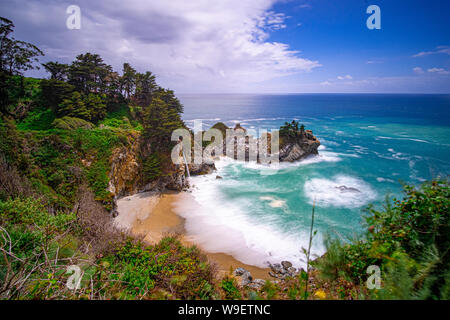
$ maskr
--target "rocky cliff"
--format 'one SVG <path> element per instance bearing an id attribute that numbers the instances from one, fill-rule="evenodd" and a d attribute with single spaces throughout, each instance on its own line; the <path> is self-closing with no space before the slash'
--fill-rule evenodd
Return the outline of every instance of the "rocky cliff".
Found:
<path id="1" fill-rule="evenodd" d="M 291 162 L 295 161 L 300 160 L 310 155 L 318 155 L 318 147 L 320 146 L 320 142 L 313 134 L 311 130 L 307 130 L 297 137 L 284 142 L 280 143 L 280 152 L 279 157 L 280 161 Z"/>
<path id="2" fill-rule="evenodd" d="M 298 130 L 300 131 L 291 132 L 291 136 L 287 137 L 280 133 L 279 158 L 280 162 L 292 162 L 303 159 L 310 155 L 317 155 L 320 142 L 313 134 L 311 130 Z M 233 129 L 236 133 L 245 135 L 245 139 L 237 139 L 233 137 L 224 139 L 223 150 L 223 154 L 226 155 L 226 148 L 232 138 L 235 140 L 233 153 L 234 159 L 238 159 L 238 149 L 245 150 L 245 160 L 249 162 L 250 143 L 254 143 L 259 147 L 262 138 L 257 138 L 247 135 L 247 130 L 237 123 Z M 228 127 L 221 123 L 220 124 L 221 131 L 225 132 Z M 270 141 L 271 137 L 269 132 L 268 134 L 269 152 L 271 152 L 270 145 Z M 213 128 L 218 126 L 217 123 Z M 259 155 L 257 159 L 259 163 Z"/>
<path id="3" fill-rule="evenodd" d="M 111 167 L 109 175 L 109 183 L 108 190 L 112 193 L 115 198 L 119 197 L 147 191 L 154 191 L 173 190 L 180 191 L 189 187 L 184 166 L 177 166 L 170 163 L 165 164 L 166 171 L 159 177 L 149 182 L 145 182 L 146 180 L 143 174 L 142 162 L 139 160 L 146 148 L 145 143 L 140 135 L 136 134 L 129 138 L 129 145 L 114 150 L 111 157 L 110 162 Z"/>

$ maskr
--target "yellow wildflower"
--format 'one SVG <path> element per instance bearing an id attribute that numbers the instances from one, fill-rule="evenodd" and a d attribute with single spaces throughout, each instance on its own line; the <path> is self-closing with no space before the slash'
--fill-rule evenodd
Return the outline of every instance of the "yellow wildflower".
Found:
<path id="1" fill-rule="evenodd" d="M 316 291 L 315 290 L 314 295 L 315 297 L 322 300 L 325 299 L 326 299 L 326 293 L 322 290 L 320 289 Z"/>

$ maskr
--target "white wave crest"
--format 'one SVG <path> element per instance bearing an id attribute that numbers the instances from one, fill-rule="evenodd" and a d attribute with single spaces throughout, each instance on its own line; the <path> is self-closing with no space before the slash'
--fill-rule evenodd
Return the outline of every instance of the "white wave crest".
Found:
<path id="1" fill-rule="evenodd" d="M 308 197 L 311 204 L 315 203 L 320 206 L 327 207 L 331 206 L 338 207 L 355 208 L 363 206 L 376 199 L 376 193 L 371 186 L 362 180 L 353 177 L 340 175 L 333 178 L 335 179 L 314 178 L 305 182 L 304 187 L 305 195 Z"/>

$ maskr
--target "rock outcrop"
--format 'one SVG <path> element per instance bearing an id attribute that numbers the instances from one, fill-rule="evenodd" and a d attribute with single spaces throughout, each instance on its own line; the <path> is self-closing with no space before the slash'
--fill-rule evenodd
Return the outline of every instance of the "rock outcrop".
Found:
<path id="1" fill-rule="evenodd" d="M 359 189 L 352 187 L 348 187 L 344 185 L 340 185 L 342 186 L 334 187 L 338 189 L 343 193 L 346 192 L 358 193 L 362 193 L 361 192 Z"/>
<path id="2" fill-rule="evenodd" d="M 207 162 L 205 161 L 201 164 L 189 164 L 188 166 L 190 174 L 191 175 L 200 175 L 209 174 L 215 171 L 216 169 L 214 162 Z"/>
<path id="3" fill-rule="evenodd" d="M 310 155 L 317 155 L 320 142 L 313 134 L 311 130 L 295 131 L 295 137 L 288 138 L 280 136 L 279 155 L 280 162 L 292 162 L 303 159 Z M 252 144 L 256 146 L 255 151 L 262 143 L 262 138 L 256 138 L 247 134 L 247 130 L 237 123 L 233 129 L 233 132 L 241 138 L 224 136 L 223 155 L 227 155 L 227 146 L 232 145 L 234 149 L 231 155 L 235 159 L 250 161 L 250 145 Z M 224 132 L 229 128 L 222 123 L 218 123 L 212 127 L 217 128 Z M 269 132 L 266 138 L 268 138 L 269 151 L 270 153 L 270 142 L 271 136 Z M 253 159 L 255 159 L 260 163 L 259 155 L 254 155 Z"/>
<path id="4" fill-rule="evenodd" d="M 295 277 L 295 276 L 303 271 L 302 269 L 297 269 L 293 267 L 291 262 L 287 261 L 282 261 L 281 264 L 277 263 L 273 264 L 269 264 L 271 271 L 269 271 L 269 275 L 274 278 L 282 280 L 286 279 L 288 277 Z"/>
<path id="5" fill-rule="evenodd" d="M 304 133 L 299 135 L 299 137 L 290 140 L 280 145 L 280 153 L 279 157 L 280 161 L 293 162 L 305 158 L 310 155 L 318 155 L 318 147 L 320 146 L 320 142 L 313 134 L 311 130 L 306 130 Z"/>
<path id="6" fill-rule="evenodd" d="M 129 145 L 118 148 L 113 151 L 110 160 L 111 169 L 109 175 L 109 183 L 108 190 L 116 197 L 135 193 L 138 187 L 137 182 L 141 168 L 138 161 L 138 156 L 141 140 L 140 136 L 136 135 L 133 135 L 128 138 Z"/>
<path id="7" fill-rule="evenodd" d="M 240 285 L 242 286 L 246 286 L 257 290 L 261 289 L 265 284 L 267 282 L 263 279 L 253 279 L 253 278 L 250 272 L 245 269 L 240 267 L 234 270 L 234 275 L 240 277 L 241 281 Z"/>
<path id="8" fill-rule="evenodd" d="M 188 182 L 185 176 L 185 166 L 179 165 L 180 166 L 173 165 L 173 168 L 167 173 L 146 184 L 142 171 L 142 165 L 138 158 L 142 152 L 142 137 L 137 134 L 128 137 L 128 145 L 113 150 L 110 161 L 111 169 L 109 175 L 109 183 L 108 190 L 112 193 L 115 198 L 140 192 L 172 190 L 181 191 L 189 186 Z"/>

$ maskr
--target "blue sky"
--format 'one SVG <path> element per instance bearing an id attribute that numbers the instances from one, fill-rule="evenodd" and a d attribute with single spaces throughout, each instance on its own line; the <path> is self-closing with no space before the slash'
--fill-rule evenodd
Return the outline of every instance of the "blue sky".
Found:
<path id="1" fill-rule="evenodd" d="M 352 91 L 352 86 L 339 84 L 338 76 L 350 75 L 353 81 L 375 78 L 398 78 L 397 85 L 399 92 L 408 92 L 408 88 L 402 89 L 408 85 L 420 92 L 450 92 L 450 78 L 448 74 L 450 63 L 450 21 L 448 17 L 450 10 L 450 1 L 371 1 L 355 0 L 337 1 L 313 0 L 311 1 L 291 1 L 274 5 L 273 9 L 278 12 L 282 12 L 289 16 L 285 21 L 285 28 L 271 34 L 270 40 L 289 43 L 292 49 L 300 50 L 301 54 L 320 62 L 322 66 L 310 74 L 308 78 L 318 81 L 322 80 L 332 83 L 328 87 Z M 366 20 L 369 16 L 365 9 L 372 4 L 378 5 L 381 10 L 381 30 L 369 30 L 366 26 Z M 392 92 L 390 88 L 379 84 L 380 92 Z M 413 57 L 421 52 L 430 52 L 419 57 Z M 436 71 L 428 73 L 428 69 Z"/>
<path id="2" fill-rule="evenodd" d="M 117 70 L 121 71 L 121 64 L 127 60 L 140 71 L 150 70 L 155 73 L 160 83 L 180 93 L 306 93 L 310 92 L 375 93 L 450 93 L 450 23 L 448 18 L 450 1 L 426 0 L 421 1 L 391 0 L 342 0 L 338 1 L 304 0 L 166 0 L 111 0 L 105 1 L 73 0 L 69 2 L 53 0 L 12 0 L 0 2 L 1 15 L 13 20 L 16 25 L 15 38 L 33 42 L 46 52 L 43 61 L 55 60 L 70 63 L 78 53 L 89 52 L 98 53 Z M 66 8 L 71 4 L 79 5 L 82 14 L 80 30 L 67 30 L 66 25 Z M 378 5 L 381 10 L 381 30 L 369 30 L 366 26 L 367 15 L 366 10 L 369 5 Z M 44 76 L 43 71 L 29 74 Z"/>

